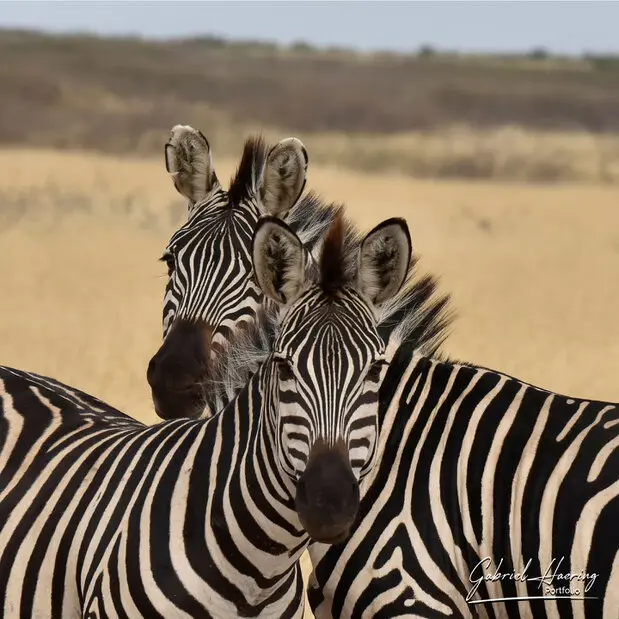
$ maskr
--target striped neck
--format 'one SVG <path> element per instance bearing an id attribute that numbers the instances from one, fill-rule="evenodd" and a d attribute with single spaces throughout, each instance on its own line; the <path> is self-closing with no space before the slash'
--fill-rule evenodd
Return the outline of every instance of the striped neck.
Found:
<path id="1" fill-rule="evenodd" d="M 278 609 L 283 609 L 303 598 L 303 588 L 299 560 L 310 540 L 299 522 L 294 503 L 294 485 L 280 469 L 276 452 L 273 418 L 276 412 L 277 390 L 270 378 L 271 364 L 266 363 L 247 385 L 221 413 L 209 420 L 192 422 L 198 435 L 189 451 L 183 468 L 196 472 L 194 489 L 189 479 L 185 504 L 180 500 L 171 507 L 173 511 L 185 511 L 178 516 L 186 520 L 188 514 L 202 514 L 196 522 L 197 530 L 207 532 L 206 539 L 192 540 L 192 544 L 208 549 L 204 554 L 217 564 L 221 575 L 233 590 L 229 599 L 244 600 L 237 608 L 263 608 L 276 604 Z M 204 581 L 209 581 L 212 569 L 206 568 Z M 208 480 L 208 489 L 203 489 L 205 475 Z M 219 562 L 217 555 L 231 558 Z M 189 549 L 183 548 L 180 554 L 185 555 Z M 283 610 L 281 616 L 289 616 Z"/>

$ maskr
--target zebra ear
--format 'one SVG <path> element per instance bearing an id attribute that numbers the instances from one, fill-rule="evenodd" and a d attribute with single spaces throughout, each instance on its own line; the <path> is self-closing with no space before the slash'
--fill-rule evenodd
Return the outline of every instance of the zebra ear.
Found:
<path id="1" fill-rule="evenodd" d="M 406 278 L 410 265 L 412 253 L 412 246 L 409 231 L 406 221 L 401 218 L 392 218 L 382 222 L 367 234 L 361 244 L 359 256 L 358 285 L 362 293 L 374 304 L 380 304 L 396 294 Z"/>
<path id="2" fill-rule="evenodd" d="M 252 249 L 253 266 L 256 279 L 265 296 L 281 304 L 286 304 L 295 300 L 304 286 L 305 280 L 306 252 L 301 242 L 297 236 L 285 223 L 274 217 L 265 217 L 260 220 L 253 236 Z"/>
<path id="3" fill-rule="evenodd" d="M 258 193 L 265 215 L 281 216 L 293 206 L 301 194 L 305 186 L 308 161 L 307 152 L 302 142 L 296 138 L 291 137 L 282 140 L 269 151 L 261 174 Z"/>
<path id="4" fill-rule="evenodd" d="M 174 185 L 178 192 L 190 201 L 190 208 L 205 197 L 218 183 L 213 167 L 209 143 L 201 132 L 187 125 L 175 125 L 172 129 L 164 150 L 167 173 L 171 175 Z"/>

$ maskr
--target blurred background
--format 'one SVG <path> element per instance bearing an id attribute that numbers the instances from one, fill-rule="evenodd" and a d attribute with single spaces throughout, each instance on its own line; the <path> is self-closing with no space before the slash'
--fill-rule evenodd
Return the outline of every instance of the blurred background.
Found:
<path id="1" fill-rule="evenodd" d="M 187 123 L 201 129 L 211 142 L 217 173 L 223 181 L 233 173 L 245 137 L 258 130 L 274 140 L 294 134 L 306 144 L 310 157 L 308 185 L 330 200 L 344 201 L 363 227 L 394 214 L 407 217 L 422 271 L 436 273 L 459 315 L 445 349 L 452 356 L 502 370 L 547 388 L 582 397 L 619 400 L 619 70 L 619 3 L 597 2 L 271 2 L 113 2 L 18 2 L 0 2 L 0 249 L 3 263 L 0 314 L 0 363 L 47 374 L 89 392 L 146 421 L 155 421 L 144 371 L 160 342 L 165 266 L 158 261 L 170 235 L 182 223 L 186 207 L 164 171 L 163 146 L 174 123 Z"/>

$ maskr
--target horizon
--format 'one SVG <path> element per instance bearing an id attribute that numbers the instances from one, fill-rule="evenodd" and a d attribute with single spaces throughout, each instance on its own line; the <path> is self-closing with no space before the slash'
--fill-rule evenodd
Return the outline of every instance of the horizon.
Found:
<path id="1" fill-rule="evenodd" d="M 589 0 L 565 2 L 458 1 L 394 2 L 387 0 L 376 2 L 244 2 L 232 0 L 225 2 L 165 2 L 141 1 L 108 3 L 95 0 L 78 2 L 17 0 L 0 2 L 0 28 L 4 30 L 25 30 L 54 35 L 82 35 L 106 38 L 137 38 L 149 41 L 211 37 L 233 42 L 247 41 L 284 46 L 305 43 L 318 49 L 341 48 L 362 53 L 389 52 L 412 55 L 425 45 L 440 53 L 502 55 L 518 55 L 541 49 L 554 56 L 615 55 L 619 54 L 619 43 L 612 23 L 619 23 L 619 3 Z M 203 28 L 196 27 L 201 21 L 209 24 Z M 244 19 L 237 19 L 240 11 Z"/>
<path id="2" fill-rule="evenodd" d="M 438 47 L 428 43 L 422 43 L 416 48 L 400 50 L 384 48 L 366 49 L 341 44 L 337 45 L 317 44 L 302 39 L 285 42 L 264 38 L 237 38 L 209 33 L 178 35 L 149 36 L 133 32 L 124 32 L 104 33 L 87 30 L 74 30 L 60 31 L 26 27 L 7 27 L 0 25 L 0 32 L 42 36 L 56 38 L 89 38 L 105 40 L 129 40 L 157 44 L 162 44 L 183 41 L 220 41 L 228 45 L 239 44 L 272 46 L 287 49 L 297 46 L 306 46 L 318 52 L 339 51 L 362 55 L 383 54 L 392 54 L 396 56 L 412 56 L 417 55 L 428 49 L 435 55 L 455 56 L 523 57 L 539 51 L 547 53 L 549 57 L 577 60 L 589 57 L 619 57 L 619 51 L 595 52 L 584 50 L 579 53 L 557 52 L 540 45 L 525 49 L 501 50 L 464 50 L 452 48 Z"/>

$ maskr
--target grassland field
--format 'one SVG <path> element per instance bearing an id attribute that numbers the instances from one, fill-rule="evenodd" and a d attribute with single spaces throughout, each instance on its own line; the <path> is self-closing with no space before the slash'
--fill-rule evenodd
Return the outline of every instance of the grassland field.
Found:
<path id="1" fill-rule="evenodd" d="M 344 49 L 319 49 L 300 43 L 288 47 L 249 41 L 227 41 L 208 36 L 181 40 L 149 40 L 127 37 L 109 38 L 0 29 L 0 146 L 94 150 L 117 154 L 158 155 L 161 151 L 161 133 L 179 121 L 209 130 L 208 138 L 221 155 L 234 156 L 249 131 L 260 130 L 269 135 L 301 131 L 314 162 L 376 173 L 397 171 L 417 178 L 484 179 L 540 182 L 581 181 L 619 183 L 619 57 L 554 57 L 540 50 L 514 56 L 461 54 L 426 49 L 412 54 L 362 53 Z"/>
<path id="2" fill-rule="evenodd" d="M 392 215 L 407 217 L 415 251 L 422 256 L 418 271 L 439 274 L 441 292 L 449 292 L 458 317 L 444 349 L 449 355 L 501 370 L 543 387 L 575 396 L 619 401 L 619 192 L 614 185 L 565 183 L 548 185 L 489 182 L 413 180 L 404 176 L 355 172 L 310 163 L 307 184 L 330 200 L 346 202 L 349 212 L 364 228 Z M 0 305 L 0 363 L 49 375 L 95 395 L 148 423 L 158 421 L 152 410 L 145 374 L 148 360 L 160 343 L 162 298 L 166 279 L 165 266 L 158 260 L 172 232 L 183 220 L 185 206 L 166 174 L 162 158 L 142 159 L 50 150 L 0 149 L 0 246 L 2 281 Z M 236 161 L 216 157 L 216 169 L 222 181 L 232 174 Z"/>

